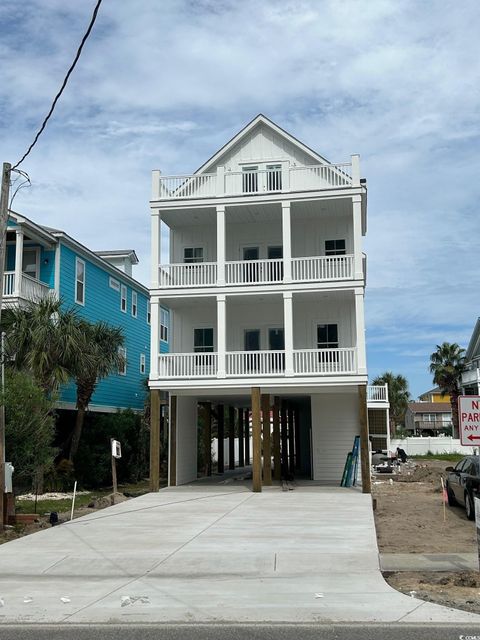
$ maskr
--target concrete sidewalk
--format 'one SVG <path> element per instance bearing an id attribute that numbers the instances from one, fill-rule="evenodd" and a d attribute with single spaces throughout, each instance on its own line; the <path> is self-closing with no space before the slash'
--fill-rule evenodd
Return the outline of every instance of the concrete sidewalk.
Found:
<path id="1" fill-rule="evenodd" d="M 480 622 L 480 616 L 434 605 L 402 595 L 387 585 L 381 577 L 370 496 L 353 489 L 302 487 L 284 493 L 277 486 L 255 495 L 241 487 L 188 486 L 151 493 L 60 526 L 0 546 L 0 596 L 5 604 L 0 609 L 0 622 L 58 622 L 69 623 L 96 622 L 332 622 L 337 621 Z"/>
<path id="2" fill-rule="evenodd" d="M 387 554 L 380 554 L 380 566 L 382 571 L 408 571 L 412 572 L 419 571 L 447 572 L 470 571 L 479 571 L 479 561 L 478 554 L 472 553 L 453 553 L 423 554 L 419 553 L 399 554 L 385 553 Z"/>

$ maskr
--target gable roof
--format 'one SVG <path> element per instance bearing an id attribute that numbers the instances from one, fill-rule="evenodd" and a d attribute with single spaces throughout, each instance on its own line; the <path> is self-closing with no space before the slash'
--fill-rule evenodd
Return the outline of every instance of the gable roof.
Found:
<path id="1" fill-rule="evenodd" d="M 137 256 L 135 250 L 131 249 L 125 250 L 117 250 L 97 251 L 93 252 L 103 258 L 113 257 L 122 258 L 128 258 L 133 266 L 139 263 L 138 257 Z"/>
<path id="2" fill-rule="evenodd" d="M 212 156 L 193 173 L 196 174 L 207 173 L 210 166 L 215 164 L 229 151 L 251 132 L 257 125 L 261 124 L 269 128 L 290 143 L 300 148 L 303 152 L 312 157 L 313 160 L 321 164 L 330 164 L 330 162 L 316 152 L 283 129 L 263 114 L 258 114 Z"/>
<path id="3" fill-rule="evenodd" d="M 450 405 L 448 403 L 436 402 L 409 402 L 408 405 L 407 410 L 409 410 L 413 413 L 451 413 Z"/>

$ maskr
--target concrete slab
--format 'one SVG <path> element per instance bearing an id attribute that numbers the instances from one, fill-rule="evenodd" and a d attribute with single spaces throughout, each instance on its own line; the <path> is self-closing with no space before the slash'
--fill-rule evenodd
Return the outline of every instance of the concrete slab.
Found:
<path id="1" fill-rule="evenodd" d="M 274 486 L 257 495 L 240 486 L 208 486 L 204 484 L 160 491 L 0 546 L 0 596 L 6 604 L 0 609 L 0 622 L 103 622 L 262 622 L 369 621 L 480 622 L 480 616 L 425 603 L 394 591 L 381 577 L 370 496 L 348 489 L 301 486 L 287 493 Z"/>
<path id="2" fill-rule="evenodd" d="M 479 561 L 478 554 L 474 553 L 457 553 L 449 554 L 445 553 L 433 554 L 426 554 L 413 553 L 409 554 L 380 554 L 380 564 L 382 571 L 432 571 L 436 572 L 475 571 L 479 571 Z"/>

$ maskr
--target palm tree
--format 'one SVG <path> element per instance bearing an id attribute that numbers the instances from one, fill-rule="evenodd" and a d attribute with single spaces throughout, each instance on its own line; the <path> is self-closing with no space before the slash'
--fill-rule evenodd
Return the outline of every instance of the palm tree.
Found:
<path id="1" fill-rule="evenodd" d="M 114 372 L 119 370 L 125 363 L 124 356 L 119 352 L 124 343 L 122 328 L 113 327 L 102 321 L 93 324 L 83 320 L 79 323 L 82 333 L 82 344 L 81 348 L 82 356 L 74 363 L 73 371 L 77 389 L 77 398 L 76 402 L 77 412 L 75 424 L 71 440 L 69 455 L 69 460 L 72 461 L 77 453 L 84 422 L 85 414 L 94 392 L 99 381 Z"/>
<path id="2" fill-rule="evenodd" d="M 433 382 L 440 387 L 443 396 L 449 393 L 452 414 L 453 434 L 454 438 L 459 438 L 458 398 L 461 394 L 461 380 L 462 374 L 465 369 L 465 350 L 455 343 L 449 343 L 445 342 L 440 345 L 436 345 L 436 351 L 430 355 L 430 365 L 429 369 L 433 376 Z"/>
<path id="3" fill-rule="evenodd" d="M 403 422 L 405 414 L 410 398 L 407 379 L 402 375 L 387 371 L 375 378 L 371 384 L 378 385 L 388 384 L 388 399 L 390 406 L 390 433 L 395 436 L 396 430 L 396 426 Z"/>
<path id="4" fill-rule="evenodd" d="M 81 330 L 77 313 L 74 309 L 63 308 L 61 300 L 49 298 L 44 300 L 11 310 L 1 319 L 7 338 L 6 350 L 9 361 L 19 370 L 26 370 L 30 372 L 47 395 L 54 395 L 60 385 L 70 380 L 72 364 L 78 359 L 82 342 Z"/>

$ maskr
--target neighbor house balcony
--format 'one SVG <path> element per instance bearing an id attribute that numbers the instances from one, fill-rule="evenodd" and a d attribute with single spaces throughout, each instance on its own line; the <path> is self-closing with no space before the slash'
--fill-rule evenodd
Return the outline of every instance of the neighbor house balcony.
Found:
<path id="1" fill-rule="evenodd" d="M 350 280 L 354 278 L 354 255 L 338 255 L 336 256 L 297 257 L 291 258 L 291 277 L 289 282 L 294 283 L 340 281 Z M 225 285 L 230 286 L 273 284 L 280 284 L 286 282 L 285 276 L 286 272 L 284 259 L 266 259 L 262 260 L 253 260 L 229 261 L 225 262 Z M 192 288 L 216 286 L 219 284 L 217 263 L 211 262 L 188 264 L 183 263 L 159 265 L 159 287 L 164 288 Z"/>
<path id="2" fill-rule="evenodd" d="M 306 166 L 290 166 L 288 162 L 282 161 L 272 164 L 271 168 L 250 170 L 232 171 L 222 166 L 217 167 L 216 173 L 167 176 L 162 176 L 160 171 L 153 171 L 153 200 L 181 200 L 211 198 L 230 196 L 248 196 L 261 194 L 284 193 L 341 189 L 360 186 L 359 156 L 353 155 L 350 163 L 322 164 Z"/>
<path id="3" fill-rule="evenodd" d="M 32 277 L 27 274 L 23 273 L 18 276 L 14 271 L 8 271 L 4 273 L 3 292 L 3 296 L 6 304 L 20 302 L 38 302 L 45 299 L 50 295 L 52 291 L 48 285 Z"/>

